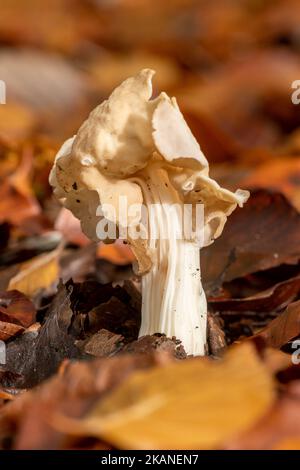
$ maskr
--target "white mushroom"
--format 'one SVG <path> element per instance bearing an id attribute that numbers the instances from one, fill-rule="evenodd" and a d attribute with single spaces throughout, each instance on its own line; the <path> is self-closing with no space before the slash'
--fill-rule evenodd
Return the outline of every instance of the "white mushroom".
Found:
<path id="1" fill-rule="evenodd" d="M 199 239 L 202 247 L 211 243 L 221 234 L 228 216 L 239 204 L 240 208 L 250 195 L 247 191 L 238 190 L 234 193 L 220 187 L 209 175 L 208 163 L 184 119 L 175 100 L 164 93 L 151 101 L 153 71 L 146 69 L 125 81 L 115 89 L 109 98 L 94 110 L 80 128 L 77 135 L 65 143 L 57 155 L 50 179 L 54 192 L 64 205 L 80 219 L 83 231 L 93 240 L 99 239 L 99 223 L 112 222 L 120 230 L 127 228 L 127 238 L 137 258 L 137 270 L 142 276 L 142 320 L 140 335 L 163 333 L 170 337 L 174 336 L 181 340 L 188 354 L 201 355 L 205 354 L 207 305 L 205 294 L 201 285 Z M 192 237 L 182 236 L 182 210 L 187 203 L 189 208 L 194 230 Z M 136 237 L 142 227 L 142 204 L 148 208 L 146 238 Z M 196 209 L 200 204 L 204 211 L 203 232 L 196 224 Z M 120 198 L 127 196 L 127 207 L 126 218 L 120 210 Z M 136 211 L 129 210 L 134 205 Z"/>

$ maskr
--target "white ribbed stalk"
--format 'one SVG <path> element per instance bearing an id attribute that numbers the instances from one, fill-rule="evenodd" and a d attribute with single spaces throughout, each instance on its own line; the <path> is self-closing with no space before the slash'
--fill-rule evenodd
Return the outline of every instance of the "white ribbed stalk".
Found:
<path id="1" fill-rule="evenodd" d="M 153 164 L 143 171 L 143 177 L 136 180 L 141 186 L 144 194 L 144 199 L 152 215 L 149 219 L 149 247 L 153 254 L 153 265 L 151 271 L 142 277 L 142 321 L 139 336 L 157 333 L 163 333 L 170 337 L 174 336 L 182 341 L 187 354 L 198 355 L 205 355 L 207 311 L 207 306 L 205 294 L 201 284 L 200 261 L 200 253 L 199 246 L 195 243 L 181 239 L 177 239 L 176 234 L 181 222 L 180 214 L 170 210 L 166 204 L 175 204 L 181 203 L 177 193 L 171 185 L 166 171 Z"/>

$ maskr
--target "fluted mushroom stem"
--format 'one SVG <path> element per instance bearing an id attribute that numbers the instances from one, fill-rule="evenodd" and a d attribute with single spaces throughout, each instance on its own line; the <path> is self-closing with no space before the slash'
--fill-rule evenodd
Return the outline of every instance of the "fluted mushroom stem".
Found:
<path id="1" fill-rule="evenodd" d="M 205 355 L 207 312 L 207 304 L 205 294 L 201 284 L 200 259 L 200 250 L 198 245 L 191 240 L 179 239 L 175 236 L 180 223 L 179 214 L 169 209 L 171 204 L 178 204 L 178 197 L 176 191 L 172 188 L 165 171 L 154 167 L 147 170 L 148 177 L 147 184 L 142 187 L 147 205 L 151 204 L 151 217 L 149 217 L 149 230 L 150 236 L 149 245 L 153 258 L 153 265 L 151 271 L 142 277 L 142 322 L 139 336 L 157 333 L 163 333 L 170 337 L 174 336 L 181 341 L 188 355 Z"/>

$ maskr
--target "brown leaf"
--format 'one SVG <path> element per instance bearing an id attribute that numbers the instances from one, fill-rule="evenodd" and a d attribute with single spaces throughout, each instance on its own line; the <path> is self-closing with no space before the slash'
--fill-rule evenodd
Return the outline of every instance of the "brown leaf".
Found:
<path id="1" fill-rule="evenodd" d="M 297 263 L 300 256 L 300 216 L 283 195 L 276 193 L 259 190 L 253 193 L 243 209 L 237 209 L 229 218 L 221 237 L 210 246 L 201 251 L 201 260 L 204 283 L 209 294 L 213 292 L 215 288 L 221 286 L 223 282 L 235 279 L 257 271 L 265 270 L 284 263 L 289 264 Z"/>
<path id="2" fill-rule="evenodd" d="M 76 424 L 74 430 L 79 431 L 103 438 L 118 448 L 126 449 L 209 449 L 216 447 L 227 438 L 250 427 L 254 423 L 266 412 L 273 402 L 274 396 L 273 380 L 257 356 L 252 346 L 248 343 L 235 347 L 228 352 L 224 360 L 213 363 L 207 359 L 196 359 L 173 364 L 136 374 L 131 377 L 112 393 L 101 401 L 84 419 Z"/>
<path id="3" fill-rule="evenodd" d="M 225 334 L 222 328 L 221 329 L 219 318 L 212 314 L 208 312 L 207 323 L 207 340 L 210 353 L 215 356 L 219 356 L 223 352 L 227 345 L 226 340 Z"/>
<path id="4" fill-rule="evenodd" d="M 109 355 L 120 350 L 123 343 L 127 343 L 137 338 L 140 322 L 140 312 L 135 310 L 130 304 L 130 298 L 127 292 L 122 288 L 109 285 L 104 286 L 96 282 L 87 282 L 76 285 L 71 281 L 64 285 L 60 285 L 46 313 L 44 321 L 39 330 L 29 328 L 19 337 L 9 343 L 7 347 L 7 357 L 5 370 L 15 375 L 9 376 L 5 375 L 0 381 L 4 386 L 25 387 L 31 387 L 44 380 L 56 372 L 64 359 L 85 358 L 86 354 Z M 124 336 L 124 341 L 119 341 L 114 351 L 114 334 Z M 106 334 L 96 335 L 102 329 L 108 330 Z M 85 351 L 84 347 L 87 342 L 89 351 Z M 113 342 L 109 345 L 109 335 Z"/>
<path id="5" fill-rule="evenodd" d="M 270 288 L 252 296 L 244 298 L 231 298 L 227 299 L 217 298 L 216 299 L 212 298 L 209 299 L 210 306 L 215 310 L 219 311 L 246 312 L 270 312 L 286 305 L 290 302 L 294 300 L 300 291 L 300 275 L 276 284 Z"/>
<path id="6" fill-rule="evenodd" d="M 6 341 L 10 339 L 15 337 L 20 334 L 24 331 L 24 328 L 20 325 L 13 323 L 4 322 L 0 320 L 0 340 L 2 341 Z"/>
<path id="7" fill-rule="evenodd" d="M 14 448 L 23 449 L 60 449 L 65 448 L 66 433 L 57 431 L 51 424 L 58 412 L 74 417 L 80 417 L 87 412 L 91 405 L 114 389 L 136 370 L 141 370 L 153 367 L 155 365 L 172 361 L 168 355 L 151 354 L 146 356 L 140 355 L 128 355 L 107 359 L 99 359 L 87 362 L 76 362 L 67 364 L 62 373 L 57 375 L 37 389 L 23 394 L 13 402 L 6 405 L 0 416 L 0 449 L 8 437 L 12 440 Z"/>
<path id="8" fill-rule="evenodd" d="M 124 338 L 120 335 L 115 334 L 105 329 L 102 329 L 96 333 L 86 340 L 84 341 L 78 341 L 74 344 L 82 351 L 93 356 L 98 357 L 107 357 L 116 354 L 122 347 Z"/>
<path id="9" fill-rule="evenodd" d="M 13 323 L 18 324 L 26 328 L 33 324 L 35 322 L 36 314 L 36 309 L 32 302 L 24 295 L 16 290 L 5 292 L 0 293 L 0 319 L 2 320 L 9 321 Z"/>
<path id="10" fill-rule="evenodd" d="M 286 132 L 299 126 L 300 116 L 297 108 L 290 100 L 291 85 L 300 72 L 300 68 L 297 56 L 287 49 L 276 48 L 272 49 L 255 50 L 247 54 L 243 54 L 239 59 L 227 62 L 203 81 L 195 80 L 193 84 L 187 84 L 184 89 L 179 91 L 181 105 L 184 113 L 188 112 L 196 121 L 198 114 L 203 121 L 203 116 L 207 116 L 217 129 L 229 139 L 233 140 L 235 147 L 240 151 L 235 153 L 235 158 L 240 155 L 242 149 L 265 148 L 274 148 L 282 139 Z M 200 124 L 198 130 L 200 144 L 202 144 Z M 209 153 L 207 158 L 211 160 Z"/>
<path id="11" fill-rule="evenodd" d="M 33 157 L 32 150 L 30 147 L 26 147 L 23 151 L 21 161 L 19 166 L 15 172 L 1 181 L 0 192 L 0 222 L 8 222 L 19 227 L 26 219 L 40 214 L 40 206 L 33 195 L 29 180 L 29 173 L 32 165 Z"/>
<path id="12" fill-rule="evenodd" d="M 103 302 L 91 309 L 88 313 L 87 317 L 88 319 L 89 331 L 96 332 L 103 328 L 115 333 L 120 334 L 126 338 L 126 342 L 134 341 L 137 338 L 140 325 L 140 311 L 136 311 L 126 302 L 123 294 L 124 301 L 115 296 L 117 292 L 112 291 L 112 294 L 107 302 Z"/>
<path id="13" fill-rule="evenodd" d="M 23 262 L 32 259 L 33 257 L 45 252 L 49 252 L 57 248 L 62 239 L 59 233 L 54 231 L 53 231 L 33 236 L 29 236 L 22 238 L 18 239 L 15 241 L 11 241 L 10 246 L 5 249 L 0 251 L 0 264 L 4 266 L 8 266 L 14 264 Z"/>
<path id="14" fill-rule="evenodd" d="M 277 318 L 270 322 L 265 328 L 255 335 L 255 337 L 259 337 L 264 339 L 267 345 L 274 348 L 279 348 L 286 344 L 290 340 L 300 335 L 300 301 L 293 303 L 289 305 L 283 313 L 279 314 Z"/>
<path id="15" fill-rule="evenodd" d="M 180 341 L 175 338 L 168 338 L 164 335 L 158 334 L 149 335 L 142 337 L 137 340 L 130 343 L 125 346 L 123 350 L 124 352 L 128 352 L 132 354 L 151 354 L 155 350 L 159 352 L 168 352 L 172 356 L 173 356 L 177 359 L 185 359 L 187 356 L 185 352 L 184 348 Z"/>
<path id="16" fill-rule="evenodd" d="M 76 52 L 82 41 L 89 42 L 93 37 L 98 36 L 103 27 L 99 28 L 99 20 L 95 14 L 95 10 L 80 2 L 72 1 L 71 6 L 68 0 L 52 0 L 46 13 L 43 5 L 37 0 L 2 0 L 2 12 L 0 20 L 0 37 L 2 44 L 7 44 L 17 46 L 31 45 L 39 49 L 47 49 L 69 53 Z"/>
<path id="17" fill-rule="evenodd" d="M 2 380 L 2 384 L 9 387 L 13 386 L 20 388 L 32 387 L 56 372 L 63 359 L 78 357 L 79 353 L 74 344 L 75 339 L 69 332 L 73 315 L 71 307 L 70 297 L 72 292 L 72 287 L 61 286 L 53 300 L 47 312 L 46 318 L 41 328 L 37 330 L 33 330 L 29 329 L 22 335 L 7 345 L 5 370 L 15 374 L 12 378 L 12 383 L 5 376 Z"/>
<path id="18" fill-rule="evenodd" d="M 292 204 L 300 211 L 300 161 L 296 158 L 282 156 L 281 158 L 275 158 L 273 155 L 272 159 L 268 159 L 265 163 L 259 165 L 253 170 L 249 174 L 246 178 L 242 178 L 239 183 L 241 187 L 249 189 L 256 188 L 260 188 L 271 189 L 283 193 Z"/>

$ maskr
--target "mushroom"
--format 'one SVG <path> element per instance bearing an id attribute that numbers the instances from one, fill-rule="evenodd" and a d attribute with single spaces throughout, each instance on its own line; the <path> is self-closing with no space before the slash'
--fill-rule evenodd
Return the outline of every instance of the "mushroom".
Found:
<path id="1" fill-rule="evenodd" d="M 109 228 L 106 243 L 119 236 L 128 240 L 137 259 L 135 269 L 142 277 L 142 316 L 140 336 L 159 333 L 180 339 L 189 355 L 205 355 L 207 303 L 201 282 L 200 265 L 200 248 L 209 245 L 221 234 L 227 218 L 237 206 L 242 207 L 249 196 L 248 191 L 238 190 L 234 193 L 219 186 L 209 175 L 208 163 L 178 107 L 176 100 L 163 93 L 151 100 L 153 70 L 145 69 L 116 88 L 107 100 L 94 109 L 80 128 L 78 134 L 64 143 L 57 155 L 50 176 L 50 182 L 57 197 L 81 222 L 83 231 L 92 240 L 102 239 L 105 225 Z M 187 235 L 182 229 L 183 213 L 192 228 Z M 120 200 L 125 197 L 127 204 L 125 211 L 120 209 Z M 197 223 L 198 213 L 202 214 L 202 226 Z M 187 218 L 184 210 L 189 209 Z"/>

